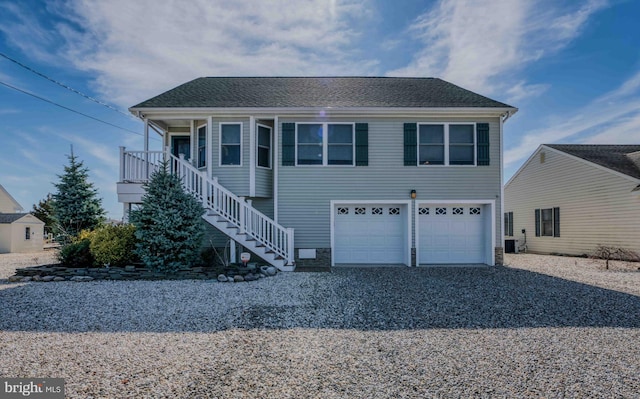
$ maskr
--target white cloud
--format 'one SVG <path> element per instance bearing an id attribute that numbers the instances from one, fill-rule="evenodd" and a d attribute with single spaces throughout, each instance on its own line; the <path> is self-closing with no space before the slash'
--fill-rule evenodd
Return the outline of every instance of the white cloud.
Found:
<path id="1" fill-rule="evenodd" d="M 546 86 L 538 84 L 530 84 L 517 77 L 517 73 L 530 63 L 561 49 L 579 35 L 590 16 L 607 5 L 606 1 L 592 0 L 571 9 L 559 8 L 556 2 L 549 1 L 543 2 L 527 0 L 441 0 L 433 9 L 417 18 L 409 29 L 409 33 L 422 44 L 422 48 L 407 67 L 390 72 L 389 75 L 415 76 L 437 76 L 478 92 L 489 95 L 506 92 L 517 100 L 526 95 L 539 95 Z"/>
<path id="2" fill-rule="evenodd" d="M 506 150 L 504 155 L 505 167 L 527 158 L 540 144 L 563 142 L 610 144 L 640 143 L 640 72 L 638 72 L 615 89 L 595 99 L 585 106 L 561 117 L 552 118 L 544 127 L 526 132 L 517 146 Z"/>
<path id="3" fill-rule="evenodd" d="M 366 23 L 368 12 L 367 0 L 310 0 L 293 4 L 287 0 L 264 1 L 241 0 L 237 1 L 211 0 L 197 0 L 188 2 L 176 13 L 176 3 L 151 0 L 116 0 L 112 1 L 70 0 L 64 12 L 66 18 L 72 22 L 58 24 L 57 31 L 65 40 L 64 55 L 75 67 L 96 74 L 95 89 L 110 101 L 124 107 L 128 107 L 181 83 L 202 76 L 329 75 L 370 74 L 377 65 L 374 59 L 363 59 L 363 54 L 353 44 L 360 39 L 360 27 Z"/>

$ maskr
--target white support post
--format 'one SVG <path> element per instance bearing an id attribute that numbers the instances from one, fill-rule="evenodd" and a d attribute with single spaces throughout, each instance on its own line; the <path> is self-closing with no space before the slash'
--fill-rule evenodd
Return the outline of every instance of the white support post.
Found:
<path id="1" fill-rule="evenodd" d="M 278 194 L 279 160 L 278 155 L 279 137 L 278 139 L 279 131 L 279 120 L 278 116 L 274 117 L 273 141 L 272 154 L 273 158 L 273 163 L 272 167 L 273 173 L 273 181 L 272 190 L 273 204 L 274 208 L 273 210 L 274 220 L 277 224 L 279 219 L 278 204 Z"/>
<path id="2" fill-rule="evenodd" d="M 199 192 L 201 196 L 201 202 L 205 208 L 209 208 L 209 200 L 210 196 L 208 192 L 207 176 L 208 174 L 206 170 L 203 170 L 199 172 L 201 173 L 200 182 Z"/>
<path id="3" fill-rule="evenodd" d="M 149 152 L 148 154 L 149 148 L 149 122 L 147 118 L 145 118 L 144 121 L 144 148 L 145 154 L 144 158 L 145 162 L 145 177 L 148 181 L 149 175 Z"/>
<path id="4" fill-rule="evenodd" d="M 237 253 L 236 242 L 232 239 L 231 238 L 230 245 L 230 262 L 233 263 L 237 263 Z"/>
<path id="5" fill-rule="evenodd" d="M 288 257 L 287 261 L 287 265 L 291 265 L 294 263 L 295 259 L 295 254 L 294 256 L 295 251 L 294 244 L 294 229 L 292 228 L 287 228 L 287 241 L 288 245 L 287 256 Z"/>
<path id="6" fill-rule="evenodd" d="M 215 190 L 217 189 L 218 183 L 218 177 L 214 177 L 212 178 L 213 182 L 213 186 L 212 188 L 213 190 L 211 194 L 212 198 L 212 203 L 213 209 L 217 214 L 219 211 L 220 205 L 219 203 L 218 196 Z"/>
<path id="7" fill-rule="evenodd" d="M 245 202 L 245 197 L 239 197 L 240 201 L 239 212 L 239 222 L 240 226 L 239 233 L 241 234 L 245 233 Z"/>
<path id="8" fill-rule="evenodd" d="M 122 182 L 124 181 L 125 173 L 125 149 L 124 145 L 119 147 L 120 151 L 120 176 L 119 181 Z"/>
<path id="9" fill-rule="evenodd" d="M 123 203 L 123 221 L 124 223 L 128 223 L 129 221 L 129 216 L 130 204 L 128 203 Z"/>
<path id="10" fill-rule="evenodd" d="M 249 123 L 249 196 L 255 196 L 256 186 L 256 133 L 256 122 L 254 116 L 250 116 Z"/>

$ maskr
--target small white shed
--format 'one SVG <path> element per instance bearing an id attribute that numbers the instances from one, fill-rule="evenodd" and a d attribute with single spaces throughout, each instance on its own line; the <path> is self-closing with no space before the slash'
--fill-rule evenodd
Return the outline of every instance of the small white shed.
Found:
<path id="1" fill-rule="evenodd" d="M 0 213 L 0 253 L 15 252 L 38 252 L 43 250 L 44 244 L 44 227 L 45 223 L 29 213 Z"/>

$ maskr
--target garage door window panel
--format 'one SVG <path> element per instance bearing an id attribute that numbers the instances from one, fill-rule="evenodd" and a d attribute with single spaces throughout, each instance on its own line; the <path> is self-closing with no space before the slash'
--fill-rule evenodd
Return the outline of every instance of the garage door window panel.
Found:
<path id="1" fill-rule="evenodd" d="M 336 205 L 335 211 L 336 215 L 334 231 L 334 249 L 335 263 L 347 263 L 394 264 L 406 262 L 407 242 L 407 222 L 402 206 L 390 205 L 383 206 L 376 204 L 356 204 L 352 205 Z"/>
<path id="2" fill-rule="evenodd" d="M 418 263 L 423 264 L 457 264 L 484 263 L 486 254 L 487 221 L 480 216 L 482 207 L 473 205 L 469 206 L 462 205 L 440 206 L 435 205 L 427 212 L 428 206 L 418 206 L 418 212 L 417 227 L 419 231 L 416 244 L 419 248 Z"/>

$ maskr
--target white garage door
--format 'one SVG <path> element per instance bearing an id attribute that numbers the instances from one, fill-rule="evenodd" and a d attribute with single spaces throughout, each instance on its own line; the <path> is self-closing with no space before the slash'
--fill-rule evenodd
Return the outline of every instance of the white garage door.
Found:
<path id="1" fill-rule="evenodd" d="M 473 205 L 465 204 L 455 205 L 445 204 L 439 205 L 423 204 L 418 206 L 418 246 L 419 250 L 418 259 L 418 264 L 456 264 L 485 263 L 486 234 L 485 209 L 482 205 Z"/>
<path id="2" fill-rule="evenodd" d="M 334 206 L 334 264 L 391 264 L 406 263 L 407 243 L 407 206 L 402 204 L 395 205 L 383 204 L 346 204 Z"/>

